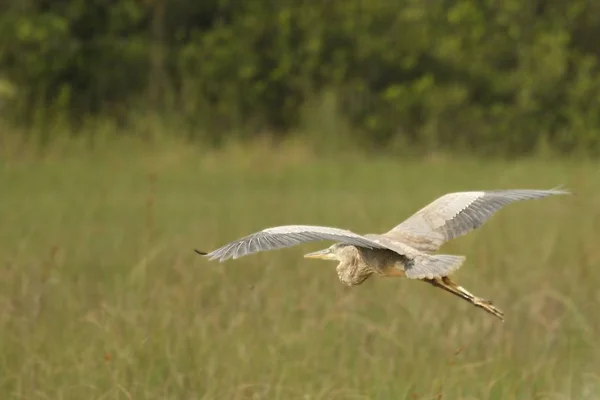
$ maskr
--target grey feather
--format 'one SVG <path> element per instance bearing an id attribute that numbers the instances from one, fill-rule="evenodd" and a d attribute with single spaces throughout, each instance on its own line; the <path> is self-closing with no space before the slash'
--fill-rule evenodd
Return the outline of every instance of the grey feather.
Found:
<path id="1" fill-rule="evenodd" d="M 447 276 L 461 267 L 467 257 L 452 255 L 441 254 L 439 255 L 420 255 L 415 258 L 405 266 L 406 277 L 412 279 L 430 279 L 443 276 Z"/>
<path id="2" fill-rule="evenodd" d="M 450 240 L 463 235 L 483 225 L 493 214 L 506 205 L 518 201 L 534 199 L 555 195 L 571 194 L 569 192 L 557 188 L 548 190 L 529 190 L 525 189 L 509 190 L 460 192 L 446 194 L 437 199 L 383 235 L 397 241 L 401 241 L 421 251 L 430 253 L 436 251 L 441 245 Z"/>
<path id="3" fill-rule="evenodd" d="M 205 255 L 212 260 L 217 259 L 222 262 L 230 258 L 235 259 L 255 252 L 272 250 L 320 240 L 331 240 L 356 246 L 373 249 L 391 250 L 407 258 L 410 262 L 406 270 L 406 277 L 413 279 L 428 277 L 444 276 L 460 267 L 465 260 L 463 256 L 442 255 L 430 256 L 400 242 L 396 242 L 384 236 L 375 234 L 359 235 L 350 231 L 334 228 L 317 226 L 297 225 L 290 225 L 271 228 L 249 235 L 226 245 Z"/>
<path id="4" fill-rule="evenodd" d="M 570 193 L 556 188 L 549 190 L 513 190 L 479 191 L 450 193 L 440 197 L 386 233 L 360 235 L 347 230 L 329 227 L 304 225 L 293 225 L 268 228 L 239 239 L 209 253 L 196 250 L 199 254 L 222 261 L 262 251 L 289 247 L 304 243 L 321 240 L 330 240 L 350 245 L 346 246 L 336 244 L 326 249 L 305 255 L 311 258 L 322 258 L 340 261 L 336 268 L 339 280 L 349 286 L 359 285 L 374 274 L 393 277 L 404 276 L 410 279 L 424 280 L 480 307 L 499 318 L 503 319 L 503 313 L 486 300 L 478 298 L 450 280 L 449 275 L 458 269 L 466 261 L 464 256 L 441 254 L 431 255 L 444 243 L 481 226 L 502 207 L 513 202 Z"/>
<path id="5" fill-rule="evenodd" d="M 209 253 L 197 252 L 214 260 L 224 261 L 230 258 L 235 259 L 253 253 L 289 247 L 314 241 L 329 240 L 367 249 L 375 249 L 395 252 L 403 257 L 404 263 L 403 269 L 407 278 L 415 279 L 429 279 L 446 276 L 458 269 L 465 262 L 465 257 L 446 254 L 432 255 L 444 242 L 465 234 L 483 224 L 497 211 L 504 206 L 513 202 L 570 193 L 556 188 L 549 190 L 511 190 L 462 192 L 450 193 L 440 197 L 386 233 L 360 235 L 348 230 L 330 227 L 306 225 L 291 225 L 268 228 L 239 239 Z M 388 256 L 383 252 L 378 254 L 384 259 Z"/>
<path id="6" fill-rule="evenodd" d="M 239 239 L 205 255 L 212 260 L 216 259 L 223 261 L 231 258 L 235 259 L 250 254 L 258 252 L 290 247 L 304 243 L 323 240 L 330 240 L 357 246 L 369 248 L 388 249 L 386 246 L 364 236 L 359 235 L 350 231 L 336 228 L 305 225 L 291 225 L 270 228 L 260 231 Z"/>

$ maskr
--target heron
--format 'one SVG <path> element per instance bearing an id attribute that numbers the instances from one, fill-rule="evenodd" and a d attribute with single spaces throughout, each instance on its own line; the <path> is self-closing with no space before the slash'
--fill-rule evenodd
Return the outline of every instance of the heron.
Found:
<path id="1" fill-rule="evenodd" d="M 386 233 L 360 235 L 349 230 L 332 227 L 309 225 L 289 225 L 267 228 L 229 243 L 211 252 L 195 251 L 201 255 L 222 262 L 231 258 L 236 259 L 252 253 L 290 247 L 304 243 L 325 240 L 337 242 L 327 248 L 306 254 L 305 258 L 337 261 L 337 274 L 340 281 L 350 287 L 362 284 L 366 279 L 374 275 L 384 277 L 401 277 L 425 282 L 461 298 L 504 321 L 504 313 L 493 305 L 491 301 L 477 297 L 451 279 L 450 275 L 461 267 L 467 257 L 460 255 L 436 254 L 437 250 L 445 243 L 480 227 L 501 208 L 513 202 L 535 199 L 556 195 L 565 195 L 571 193 L 559 187 L 547 190 L 519 189 L 457 192 L 444 194 Z"/>

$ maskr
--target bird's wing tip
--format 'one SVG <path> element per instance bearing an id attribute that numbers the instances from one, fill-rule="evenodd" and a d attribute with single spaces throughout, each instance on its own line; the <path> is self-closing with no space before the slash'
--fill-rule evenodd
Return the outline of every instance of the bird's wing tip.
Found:
<path id="1" fill-rule="evenodd" d="M 564 186 L 565 185 L 561 184 L 549 189 L 550 192 L 553 192 L 557 194 L 568 194 L 568 195 L 572 194 L 572 191 Z"/>

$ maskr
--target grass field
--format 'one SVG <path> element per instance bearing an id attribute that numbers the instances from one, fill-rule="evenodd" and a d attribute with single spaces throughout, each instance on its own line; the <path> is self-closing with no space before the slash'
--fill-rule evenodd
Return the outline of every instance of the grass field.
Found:
<path id="1" fill-rule="evenodd" d="M 358 157 L 313 157 L 295 151 L 207 153 L 175 146 L 171 149 L 72 154 L 35 158 L 5 157 L 0 169 L 0 399 L 600 399 L 600 242 L 600 167 L 596 164 L 571 161 L 483 161 L 442 158 L 419 162 Z M 304 260 L 301 254 L 331 245 L 325 242 L 254 255 L 221 264 L 196 256 L 192 249 L 211 250 L 233 239 L 272 225 L 311 224 L 340 226 L 361 233 L 386 231 L 436 197 L 450 191 L 502 188 L 549 188 L 562 183 L 576 195 L 519 203 L 503 209 L 479 230 L 445 245 L 443 253 L 467 255 L 467 263 L 453 277 L 476 295 L 490 299 L 507 314 L 505 323 L 457 298 L 419 281 L 372 278 L 359 287 L 347 288 L 338 281 L 334 263 Z"/>

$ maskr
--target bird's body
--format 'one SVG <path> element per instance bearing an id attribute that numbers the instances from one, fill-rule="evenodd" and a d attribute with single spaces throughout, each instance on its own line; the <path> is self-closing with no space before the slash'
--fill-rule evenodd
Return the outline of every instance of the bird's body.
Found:
<path id="1" fill-rule="evenodd" d="M 230 243 L 210 253 L 197 252 L 221 261 L 261 251 L 287 247 L 316 240 L 331 240 L 339 242 L 321 251 L 305 254 L 306 258 L 326 259 L 340 261 L 336 269 L 341 282 L 349 286 L 359 285 L 371 276 L 402 277 L 424 281 L 460 297 L 502 319 L 503 313 L 486 300 L 478 298 L 452 281 L 448 276 L 463 264 L 465 256 L 434 254 L 444 243 L 479 227 L 504 205 L 517 201 L 570 193 L 559 189 L 543 190 L 525 190 L 480 191 L 449 193 L 437 199 L 386 233 L 360 235 L 338 228 L 304 225 L 293 225 L 268 228 Z"/>
<path id="2" fill-rule="evenodd" d="M 340 251 L 344 251 L 343 261 L 339 263 L 336 269 L 340 281 L 349 286 L 355 286 L 361 284 L 372 275 L 386 276 L 391 277 L 405 277 L 405 265 L 409 260 L 405 257 L 392 251 L 383 249 L 372 249 L 350 245 L 341 245 L 345 247 Z"/>

